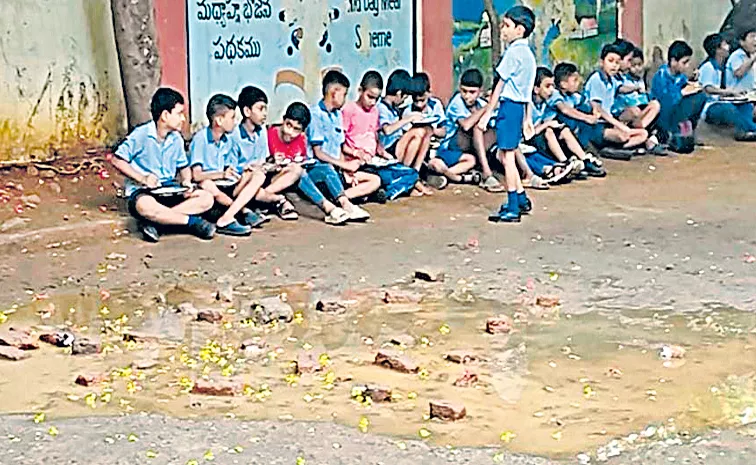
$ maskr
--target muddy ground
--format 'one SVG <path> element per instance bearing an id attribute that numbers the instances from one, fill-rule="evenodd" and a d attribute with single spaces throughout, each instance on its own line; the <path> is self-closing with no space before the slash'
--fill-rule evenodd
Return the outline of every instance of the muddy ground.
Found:
<path id="1" fill-rule="evenodd" d="M 374 219 L 368 224 L 335 228 L 323 225 L 316 210 L 302 204 L 299 223 L 274 222 L 247 239 L 220 237 L 208 243 L 181 236 L 164 237 L 157 246 L 140 241 L 113 195 L 115 177 L 92 171 L 81 177 L 40 178 L 19 170 L 2 173 L 2 184 L 23 184 L 23 194 L 40 196 L 22 201 L 17 187 L 5 187 L 9 199 L 1 208 L 0 301 L 4 308 L 27 304 L 34 298 L 102 289 L 214 285 L 220 276 L 230 276 L 235 286 L 257 287 L 308 283 L 316 297 L 406 283 L 419 266 L 444 270 L 447 280 L 437 286 L 447 293 L 463 293 L 516 306 L 534 295 L 559 296 L 562 314 L 657 312 L 681 313 L 723 308 L 749 312 L 756 310 L 756 214 L 754 145 L 734 144 L 709 134 L 694 156 L 637 159 L 629 163 L 607 162 L 610 177 L 532 193 L 536 208 L 520 225 L 491 225 L 484 218 L 502 199 L 471 187 L 451 188 L 430 198 L 402 200 L 387 206 L 368 205 Z M 186 463 L 212 449 L 217 463 L 535 463 L 552 463 L 545 459 L 483 448 L 451 450 L 409 440 L 399 449 L 396 438 L 361 434 L 357 429 L 323 423 L 208 421 L 191 423 L 155 416 L 134 415 L 120 418 L 73 418 L 54 422 L 61 435 L 50 437 L 47 426 L 34 424 L 27 416 L 5 417 L 0 432 L 8 437 L 0 463 L 41 463 L 43 457 L 61 463 Z M 682 463 L 735 464 L 756 462 L 753 440 L 740 431 L 701 431 L 695 442 L 649 444 L 625 451 L 609 463 Z M 115 437 L 139 431 L 135 443 Z M 242 453 L 228 452 L 236 441 L 243 447 Z M 153 459 L 144 454 L 152 447 L 159 454 Z"/>

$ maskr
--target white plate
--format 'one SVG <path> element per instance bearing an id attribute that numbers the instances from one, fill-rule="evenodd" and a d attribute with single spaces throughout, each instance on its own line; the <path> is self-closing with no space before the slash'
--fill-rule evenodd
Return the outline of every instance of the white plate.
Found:
<path id="1" fill-rule="evenodd" d="M 368 164 L 368 165 L 379 168 L 392 165 L 398 163 L 398 161 L 396 160 L 392 160 L 386 159 L 379 157 L 373 157 L 371 161 Z"/>
<path id="2" fill-rule="evenodd" d="M 182 186 L 163 186 L 165 187 L 160 187 L 150 190 L 150 194 L 158 196 L 169 196 L 181 194 L 188 191 L 188 187 Z"/>
<path id="3" fill-rule="evenodd" d="M 217 179 L 219 180 L 215 180 L 215 184 L 220 187 L 230 187 L 235 185 L 239 182 L 238 181 L 230 179 Z"/>
<path id="4" fill-rule="evenodd" d="M 412 123 L 415 126 L 425 126 L 437 124 L 440 120 L 441 119 L 437 116 L 429 116 L 423 119 Z"/>

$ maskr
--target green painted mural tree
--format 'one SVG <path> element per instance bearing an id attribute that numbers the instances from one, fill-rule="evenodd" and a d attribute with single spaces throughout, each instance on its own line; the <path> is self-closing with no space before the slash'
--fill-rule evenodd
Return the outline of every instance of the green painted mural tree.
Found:
<path id="1" fill-rule="evenodd" d="M 149 107 L 151 96 L 160 84 L 161 74 L 161 62 L 157 42 L 157 33 L 153 0 L 111 0 L 111 6 L 116 44 L 119 60 L 121 76 L 129 126 L 130 129 L 151 119 Z"/>
<path id="2" fill-rule="evenodd" d="M 491 62 L 495 67 L 501 56 L 500 23 L 499 15 L 492 0 L 484 0 L 484 5 L 486 13 L 488 14 L 491 27 L 491 37 L 492 47 L 491 54 L 492 52 Z"/>

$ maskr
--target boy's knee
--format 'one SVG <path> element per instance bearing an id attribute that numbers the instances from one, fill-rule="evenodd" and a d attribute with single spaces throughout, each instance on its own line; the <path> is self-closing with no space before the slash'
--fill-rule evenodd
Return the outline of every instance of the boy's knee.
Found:
<path id="1" fill-rule="evenodd" d="M 150 219 L 155 217 L 159 209 L 159 204 L 156 199 L 148 195 L 142 195 L 137 199 L 135 204 L 135 208 L 138 214 L 146 218 Z"/>
<path id="2" fill-rule="evenodd" d="M 297 164 L 290 164 L 284 168 L 283 171 L 285 173 L 290 174 L 297 177 L 297 178 L 301 178 L 304 172 L 304 168 Z"/>
<path id="3" fill-rule="evenodd" d="M 206 180 L 201 181 L 199 184 L 200 189 L 207 192 L 212 194 L 216 194 L 220 192 L 220 191 L 214 181 L 206 179 Z"/>
<path id="4" fill-rule="evenodd" d="M 659 101 L 655 100 L 649 101 L 648 108 L 650 108 L 653 110 L 658 111 L 661 109 L 661 105 Z"/>
<path id="5" fill-rule="evenodd" d="M 214 204 L 214 199 L 213 195 L 206 191 L 200 190 L 195 193 L 199 209 L 200 208 L 205 210 L 204 211 L 210 210 Z"/>

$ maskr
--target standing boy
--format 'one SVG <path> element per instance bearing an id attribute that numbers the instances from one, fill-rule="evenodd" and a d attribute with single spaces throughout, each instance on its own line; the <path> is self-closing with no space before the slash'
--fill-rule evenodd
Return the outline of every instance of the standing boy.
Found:
<path id="1" fill-rule="evenodd" d="M 328 169 L 339 168 L 344 178 L 345 184 L 349 186 L 339 198 L 343 208 L 348 212 L 351 221 L 364 221 L 370 218 L 369 213 L 363 209 L 352 204 L 350 199 L 366 197 L 379 189 L 381 182 L 379 177 L 359 170 L 363 163 L 360 159 L 346 160 L 342 155 L 342 147 L 345 141 L 341 108 L 344 106 L 350 84 L 348 78 L 339 71 L 331 70 L 324 76 L 322 84 L 323 99 L 310 109 L 312 121 L 307 130 L 307 135 L 309 146 L 309 152 L 317 161 L 315 165 L 309 169 L 310 176 L 314 182 L 318 182 L 327 175 Z"/>
<path id="2" fill-rule="evenodd" d="M 150 108 L 153 121 L 138 126 L 117 149 L 113 161 L 113 166 L 126 177 L 125 188 L 130 213 L 137 219 L 145 240 L 156 243 L 159 239 L 158 226 L 176 226 L 185 227 L 187 231 L 203 239 L 211 239 L 215 232 L 215 226 L 198 216 L 211 209 L 213 204 L 213 196 L 203 190 L 193 190 L 191 182 L 191 173 L 180 131 L 185 120 L 183 96 L 172 89 L 160 88 L 153 95 Z M 182 195 L 163 197 L 154 195 L 151 190 L 175 182 L 177 174 L 181 185 L 189 189 Z"/>
<path id="3" fill-rule="evenodd" d="M 404 101 L 411 94 L 412 86 L 412 79 L 408 72 L 402 69 L 393 71 L 388 79 L 384 98 L 378 104 L 380 129 L 379 139 L 386 152 L 392 155 L 403 164 L 413 168 L 418 172 L 429 150 L 431 136 L 425 128 L 419 127 L 406 128 L 424 117 L 418 112 L 409 112 L 402 115 Z M 429 195 L 433 192 L 425 186 L 418 180 L 415 189 L 415 195 Z"/>
<path id="4" fill-rule="evenodd" d="M 699 82 L 707 96 L 707 102 L 703 111 L 702 117 L 707 123 L 715 125 L 727 125 L 735 127 L 735 139 L 739 141 L 756 141 L 756 123 L 754 123 L 754 104 L 745 102 L 733 102 L 721 101 L 719 97 L 736 97 L 742 95 L 743 91 L 723 88 L 722 84 L 723 76 L 723 67 L 730 54 L 729 43 L 720 34 L 716 33 L 706 37 L 704 41 L 703 46 L 709 58 L 699 67 Z"/>
<path id="5" fill-rule="evenodd" d="M 652 81 L 651 96 L 660 102 L 661 108 L 658 125 L 661 131 L 660 137 L 669 138 L 670 133 L 678 133 L 680 129 L 680 124 L 687 121 L 692 125 L 693 130 L 695 130 L 707 99 L 700 86 L 689 83 L 687 75 L 690 69 L 690 64 L 693 53 L 692 48 L 683 41 L 674 41 L 668 49 L 668 63 L 661 66 L 654 76 Z"/>
<path id="6" fill-rule="evenodd" d="M 528 105 L 531 101 L 536 71 L 535 57 L 529 46 L 527 39 L 533 32 L 535 24 L 535 16 L 532 10 L 523 6 L 515 6 L 506 12 L 502 21 L 500 34 L 502 40 L 507 42 L 508 46 L 496 70 L 499 80 L 492 93 L 491 99 L 479 121 L 477 127 L 482 131 L 486 130 L 493 111 L 498 103 L 499 107 L 496 122 L 498 156 L 505 169 L 507 193 L 507 202 L 501 205 L 500 209 L 488 218 L 493 222 L 519 222 L 522 214 L 532 211 L 532 204 L 525 193 L 516 164 L 516 153 L 525 131 L 530 136 L 533 130 L 528 111 Z"/>
<path id="7" fill-rule="evenodd" d="M 311 119 L 310 111 L 304 103 L 294 102 L 288 106 L 284 115 L 282 124 L 270 127 L 268 131 L 268 141 L 269 151 L 277 164 L 286 165 L 291 164 L 299 166 L 308 161 L 308 156 L 306 140 L 304 133 L 310 125 Z M 335 205 L 325 197 L 315 184 L 305 168 L 299 180 L 298 187 L 301 193 L 321 209 L 325 214 L 325 223 L 333 225 L 340 225 L 346 223 L 349 219 L 349 214 L 343 209 Z M 347 202 L 339 174 L 329 165 L 324 165 L 319 180 L 331 189 L 331 193 L 335 199 L 343 198 L 343 202 Z"/>

